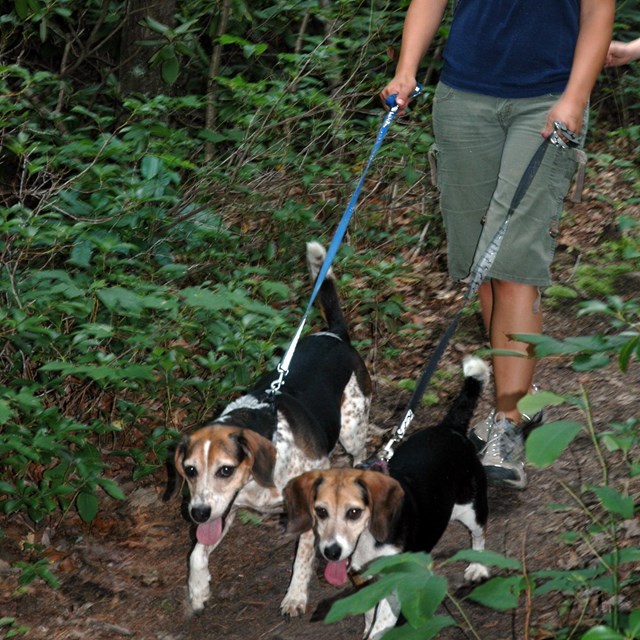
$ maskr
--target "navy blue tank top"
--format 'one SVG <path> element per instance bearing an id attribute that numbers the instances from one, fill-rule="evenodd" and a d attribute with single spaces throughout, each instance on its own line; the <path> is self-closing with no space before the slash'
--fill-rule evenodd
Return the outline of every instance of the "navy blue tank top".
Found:
<path id="1" fill-rule="evenodd" d="M 563 92 L 570 73 L 579 28 L 580 0 L 458 0 L 444 53 L 444 64 L 440 80 L 457 89 L 503 98 L 523 98 Z"/>

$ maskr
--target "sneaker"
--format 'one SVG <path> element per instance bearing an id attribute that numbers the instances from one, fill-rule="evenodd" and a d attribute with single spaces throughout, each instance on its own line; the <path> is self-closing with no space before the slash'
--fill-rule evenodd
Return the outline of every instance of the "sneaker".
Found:
<path id="1" fill-rule="evenodd" d="M 469 432 L 468 437 L 473 444 L 477 452 L 480 453 L 487 443 L 489 436 L 489 431 L 494 421 L 495 413 L 495 408 L 487 417 L 474 425 Z"/>
<path id="2" fill-rule="evenodd" d="M 494 408 L 487 417 L 474 425 L 469 432 L 468 436 L 479 454 L 485 446 L 488 440 L 488 435 L 495 418 L 496 412 Z M 544 420 L 544 411 L 540 410 L 532 416 L 525 414 L 521 415 L 520 427 L 525 437 L 533 430 L 543 424 Z M 538 388 L 535 384 L 532 388 L 532 393 L 536 393 Z"/>
<path id="3" fill-rule="evenodd" d="M 497 413 L 494 418 L 493 422 L 488 432 L 488 439 L 480 454 L 482 463 L 490 484 L 499 485 L 504 485 L 523 490 L 526 486 L 524 443 L 522 430 L 510 420 L 501 413 Z"/>

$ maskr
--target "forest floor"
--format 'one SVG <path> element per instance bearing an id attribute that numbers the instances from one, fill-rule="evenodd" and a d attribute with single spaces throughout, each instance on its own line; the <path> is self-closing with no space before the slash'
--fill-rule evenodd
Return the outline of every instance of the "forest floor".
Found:
<path id="1" fill-rule="evenodd" d="M 187 560 L 194 534 L 177 498 L 163 503 L 165 479 L 161 473 L 133 483 L 130 469 L 122 462 L 116 478 L 129 496 L 126 502 L 111 501 L 90 526 L 69 513 L 60 526 L 25 536 L 24 521 L 8 517 L 2 525 L 4 537 L 0 539 L 0 616 L 16 617 L 16 625 L 29 628 L 24 637 L 35 640 L 134 638 L 140 640 L 194 640 L 204 638 L 235 640 L 339 640 L 362 637 L 363 623 L 361 616 L 327 626 L 322 620 L 332 601 L 346 594 L 324 582 L 320 561 L 312 585 L 309 610 L 304 617 L 286 622 L 279 614 L 279 604 L 288 586 L 295 540 L 285 535 L 278 517 L 264 518 L 261 523 L 236 521 L 232 531 L 211 556 L 212 597 L 202 614 L 185 618 Z M 584 485 L 599 482 L 602 474 L 589 438 L 582 433 L 549 469 L 528 468 L 529 484 L 525 491 L 490 489 L 487 548 L 524 561 L 529 572 L 540 569 L 584 567 L 594 562 L 596 549 L 584 544 L 565 545 L 559 538 L 564 531 L 586 531 L 591 519 L 578 507 L 556 510 L 549 505 L 572 503 L 566 489 L 579 493 Z M 597 618 L 608 605 L 597 593 L 586 595 L 586 612 L 579 602 L 553 593 L 521 604 L 516 612 L 495 612 L 465 598 L 462 563 L 443 566 L 441 562 L 468 545 L 466 529 L 452 524 L 433 551 L 434 571 L 444 574 L 467 619 L 465 623 L 449 599 L 446 612 L 461 623 L 441 633 L 441 639 L 480 638 L 490 640 L 555 638 L 555 630 Z M 596 430 L 606 430 L 608 423 L 639 415 L 640 367 L 636 361 L 625 374 L 614 364 L 596 371 L 576 374 L 565 357 L 540 360 L 536 375 L 539 387 L 563 394 L 576 394 L 582 386 L 588 392 Z M 393 377 L 416 378 L 440 334 L 437 330 L 421 352 L 389 362 L 374 362 L 375 393 L 371 421 L 377 429 L 368 449 L 374 452 L 403 414 L 410 394 L 398 390 Z M 612 232 L 614 213 L 592 194 L 581 205 L 571 205 L 568 229 L 560 245 L 556 269 L 561 280 L 569 277 L 575 263 L 574 248 L 591 246 Z M 557 337 L 606 333 L 611 327 L 597 316 L 576 316 L 575 310 L 545 302 L 545 333 Z M 31 542 L 43 543 L 62 586 L 54 591 L 39 580 L 18 592 L 18 574 L 11 564 L 29 557 L 24 544 Z M 475 315 L 466 315 L 440 367 L 458 373 L 462 355 L 485 345 Z M 461 376 L 454 375 L 439 384 L 440 403 L 419 412 L 411 428 L 434 425 L 457 390 Z M 423 255 L 415 259 L 416 274 L 431 272 L 440 282 L 433 298 L 453 300 L 460 294 L 450 286 L 440 267 L 442 256 Z M 639 499 L 639 478 L 630 481 L 620 454 L 609 455 L 610 484 Z M 640 545 L 640 521 L 626 521 L 619 532 L 619 545 Z M 620 284 L 620 295 L 638 296 L 640 274 L 631 273 Z M 575 410 L 564 406 L 548 410 L 547 420 L 580 419 Z M 476 415 L 481 419 L 490 409 L 490 392 L 486 393 Z M 444 328 L 447 303 L 431 320 Z M 415 297 L 423 296 L 424 280 L 416 277 Z M 598 185 L 611 191 L 616 183 L 609 184 Z"/>

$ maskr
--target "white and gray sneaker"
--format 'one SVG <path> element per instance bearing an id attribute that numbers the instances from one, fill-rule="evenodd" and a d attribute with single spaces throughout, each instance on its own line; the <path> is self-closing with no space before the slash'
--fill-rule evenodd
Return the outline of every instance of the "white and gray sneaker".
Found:
<path id="1" fill-rule="evenodd" d="M 477 452 L 480 453 L 484 448 L 489 438 L 489 431 L 493 423 L 496 412 L 494 408 L 487 417 L 474 425 L 469 432 L 468 437 L 473 444 Z"/>
<path id="2" fill-rule="evenodd" d="M 494 408 L 487 417 L 474 425 L 469 432 L 468 436 L 479 454 L 482 451 L 489 439 L 489 432 L 495 420 L 496 411 Z M 531 416 L 522 413 L 519 425 L 525 437 L 534 429 L 540 426 L 544 423 L 544 411 L 540 410 Z M 536 393 L 539 389 L 534 385 L 532 389 L 532 393 Z"/>
<path id="3" fill-rule="evenodd" d="M 489 484 L 496 485 L 505 485 L 519 489 L 524 489 L 527 482 L 525 468 L 524 440 L 522 430 L 502 413 L 496 413 L 488 431 L 486 443 L 480 453 L 481 461 L 486 473 Z"/>

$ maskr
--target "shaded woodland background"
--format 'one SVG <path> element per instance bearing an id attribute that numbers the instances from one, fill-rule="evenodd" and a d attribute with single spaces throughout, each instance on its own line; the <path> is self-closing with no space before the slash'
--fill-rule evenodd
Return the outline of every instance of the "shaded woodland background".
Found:
<path id="1" fill-rule="evenodd" d="M 302 257 L 307 239 L 329 242 L 368 155 L 383 114 L 376 94 L 392 74 L 406 3 L 330 1 L 152 0 L 15 0 L 4 7 L 0 22 L 0 213 L 0 508 L 4 538 L 0 571 L 10 577 L 12 601 L 43 584 L 55 590 L 61 581 L 60 555 L 50 551 L 71 525 L 99 533 L 101 519 L 130 503 L 134 489 L 163 483 L 166 454 L 178 435 L 210 416 L 250 382 L 258 369 L 276 361 L 299 319 L 309 291 Z M 429 105 L 448 28 L 445 22 L 420 72 L 425 91 L 408 116 L 395 123 L 375 163 L 338 259 L 340 286 L 357 342 L 376 379 L 381 396 L 407 393 L 460 292 L 448 282 L 437 195 L 429 180 L 427 153 L 432 140 Z M 640 64 L 603 71 L 592 100 L 586 197 L 581 205 L 567 205 L 556 284 L 544 292 L 547 308 L 573 319 L 597 312 L 608 320 L 576 344 L 550 339 L 538 346 L 539 356 L 566 357 L 581 372 L 617 365 L 622 375 L 638 364 L 638 335 L 640 80 Z M 637 517 L 637 409 L 592 438 L 624 463 L 620 484 L 597 493 L 613 539 L 621 524 Z M 640 10 L 634 1 L 618 1 L 616 36 L 625 40 L 640 36 Z M 439 370 L 424 405 L 443 403 L 455 386 L 455 365 Z M 632 638 L 633 613 L 615 608 L 616 614 L 601 621 Z M 10 636 L 26 633 L 18 616 L 0 614 L 0 628 Z M 635 581 L 625 578 L 605 587 L 616 594 Z"/>

